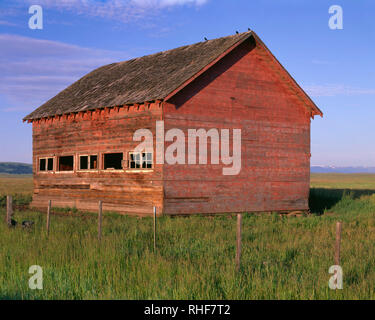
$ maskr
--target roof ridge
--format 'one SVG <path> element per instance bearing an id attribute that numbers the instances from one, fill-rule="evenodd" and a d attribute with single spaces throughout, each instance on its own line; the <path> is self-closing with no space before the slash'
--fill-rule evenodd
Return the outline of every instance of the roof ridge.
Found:
<path id="1" fill-rule="evenodd" d="M 242 33 L 227 35 L 229 36 L 223 36 L 218 38 L 210 39 L 203 41 L 196 42 L 194 43 L 173 48 L 145 55 L 127 60 L 116 62 L 118 63 L 122 63 L 130 61 L 135 60 L 141 59 L 145 57 L 149 57 L 157 55 L 164 53 L 168 53 L 172 51 L 181 49 L 197 45 L 219 40 L 234 37 L 240 37 L 243 35 L 247 34 L 251 35 L 252 31 L 247 31 Z"/>

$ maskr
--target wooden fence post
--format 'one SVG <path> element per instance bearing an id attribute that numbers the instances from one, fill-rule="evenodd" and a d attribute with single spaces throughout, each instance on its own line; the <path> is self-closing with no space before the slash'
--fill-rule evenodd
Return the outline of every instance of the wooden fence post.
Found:
<path id="1" fill-rule="evenodd" d="M 241 251 L 241 247 L 242 229 L 242 214 L 237 214 L 237 243 L 236 262 L 236 266 L 238 272 L 240 269 Z"/>
<path id="2" fill-rule="evenodd" d="M 99 205 L 98 220 L 98 240 L 101 240 L 102 230 L 102 201 L 99 201 Z"/>
<path id="3" fill-rule="evenodd" d="M 6 218 L 6 222 L 8 226 L 11 226 L 11 222 L 13 214 L 13 208 L 12 197 L 13 196 L 9 195 L 7 197 L 7 209 Z"/>
<path id="4" fill-rule="evenodd" d="M 48 201 L 47 216 L 46 228 L 47 230 L 47 237 L 49 234 L 50 224 L 50 220 L 51 204 L 52 204 L 51 200 Z"/>
<path id="5" fill-rule="evenodd" d="M 335 265 L 340 265 L 340 250 L 341 236 L 342 226 L 342 222 L 337 222 L 336 225 L 336 236 L 335 253 Z"/>
<path id="6" fill-rule="evenodd" d="M 156 218 L 156 208 L 154 205 L 153 209 L 153 213 L 154 229 L 154 251 L 156 251 L 156 221 L 157 223 Z"/>

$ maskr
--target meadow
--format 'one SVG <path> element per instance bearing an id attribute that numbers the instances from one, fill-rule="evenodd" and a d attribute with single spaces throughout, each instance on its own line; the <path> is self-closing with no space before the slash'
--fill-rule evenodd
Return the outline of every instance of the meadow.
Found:
<path id="1" fill-rule="evenodd" d="M 30 231 L 20 228 L 10 229 L 4 224 L 5 208 L 0 205 L 0 299 L 375 299 L 375 175 L 313 175 L 311 179 L 311 215 L 302 217 L 281 217 L 276 214 L 255 215 L 246 213 L 243 219 L 242 262 L 240 272 L 236 271 L 235 260 L 236 218 L 232 214 L 214 217 L 199 216 L 180 218 L 162 217 L 158 219 L 157 251 L 153 252 L 153 231 L 151 218 L 138 218 L 106 213 L 103 220 L 103 236 L 100 243 L 97 238 L 97 218 L 95 214 L 83 213 L 73 210 L 55 210 L 51 218 L 51 228 L 49 238 L 45 231 L 46 214 L 24 208 L 16 209 L 15 216 L 16 221 L 33 220 L 36 224 Z M 329 275 L 328 270 L 334 263 L 335 221 L 343 221 L 341 263 L 344 273 L 344 289 L 335 291 L 328 288 Z M 32 184 L 30 176 L 18 177 L 0 176 L 0 194 L 11 193 L 22 202 L 31 196 Z M 30 276 L 28 270 L 31 265 L 40 265 L 43 269 L 43 290 L 29 290 L 28 283 Z"/>

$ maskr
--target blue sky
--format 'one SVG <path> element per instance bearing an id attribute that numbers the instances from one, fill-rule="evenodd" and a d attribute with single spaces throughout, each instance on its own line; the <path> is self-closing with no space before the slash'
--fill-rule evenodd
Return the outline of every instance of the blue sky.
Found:
<path id="1" fill-rule="evenodd" d="M 206 37 L 210 39 L 244 31 L 249 27 L 256 32 L 284 66 L 312 98 L 324 113 L 324 118 L 317 117 L 312 122 L 312 165 L 360 166 L 375 166 L 375 18 L 375 1 L 371 0 L 250 0 L 62 0 L 58 1 L 46 0 L 1 0 L 0 8 L 0 161 L 31 162 L 32 142 L 31 124 L 21 123 L 24 116 L 88 72 L 102 65 L 201 41 Z M 331 5 L 340 5 L 343 9 L 344 30 L 331 30 L 327 24 L 330 17 L 328 10 Z M 31 30 L 28 25 L 29 15 L 28 10 L 33 3 L 43 7 L 43 30 Z"/>

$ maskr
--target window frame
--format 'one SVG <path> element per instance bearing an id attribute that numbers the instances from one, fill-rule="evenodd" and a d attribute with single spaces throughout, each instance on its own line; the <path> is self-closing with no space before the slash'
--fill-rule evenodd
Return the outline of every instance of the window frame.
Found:
<path id="1" fill-rule="evenodd" d="M 99 155 L 94 153 L 92 154 L 78 154 L 77 167 L 77 171 L 82 172 L 92 172 L 99 171 Z M 81 169 L 81 157 L 88 157 L 88 169 Z M 91 169 L 91 157 L 95 157 L 96 155 L 97 159 L 97 164 L 95 169 Z"/>
<path id="2" fill-rule="evenodd" d="M 154 153 L 152 152 L 139 152 L 131 151 L 129 152 L 128 152 L 127 171 L 131 172 L 135 172 L 137 171 L 141 172 L 148 171 L 153 171 L 154 167 L 154 158 L 153 160 Z M 132 162 L 136 162 L 136 160 L 131 160 L 132 155 L 140 155 L 141 166 L 138 168 L 132 168 L 131 165 Z M 151 154 L 151 160 L 147 160 L 147 155 L 147 154 Z M 143 154 L 145 155 L 146 159 L 146 160 L 143 160 Z M 151 167 L 149 168 L 148 169 L 147 164 L 151 164 Z M 142 167 L 145 162 L 146 166 L 147 167 Z"/>
<path id="3" fill-rule="evenodd" d="M 37 172 L 40 173 L 54 173 L 55 171 L 55 156 L 43 156 L 38 158 L 37 167 L 38 168 Z M 45 170 L 40 170 L 40 164 L 41 160 L 45 160 Z M 52 170 L 48 170 L 48 160 L 51 159 L 52 159 Z"/>
<path id="4" fill-rule="evenodd" d="M 64 154 L 57 156 L 56 167 L 56 173 L 73 173 L 75 172 L 76 164 L 76 154 L 72 154 L 71 153 L 67 154 Z M 73 163 L 72 170 L 60 170 L 60 158 L 62 158 L 63 157 L 72 157 L 73 159 Z"/>
<path id="5" fill-rule="evenodd" d="M 102 152 L 100 158 L 101 158 L 101 162 L 100 169 L 102 172 L 125 172 L 125 161 L 124 163 L 125 157 L 125 152 L 121 151 L 110 151 L 108 152 Z M 121 169 L 115 169 L 111 168 L 109 169 L 105 169 L 105 155 L 109 155 L 107 154 L 122 154 Z M 98 158 L 99 160 L 99 157 Z"/>

